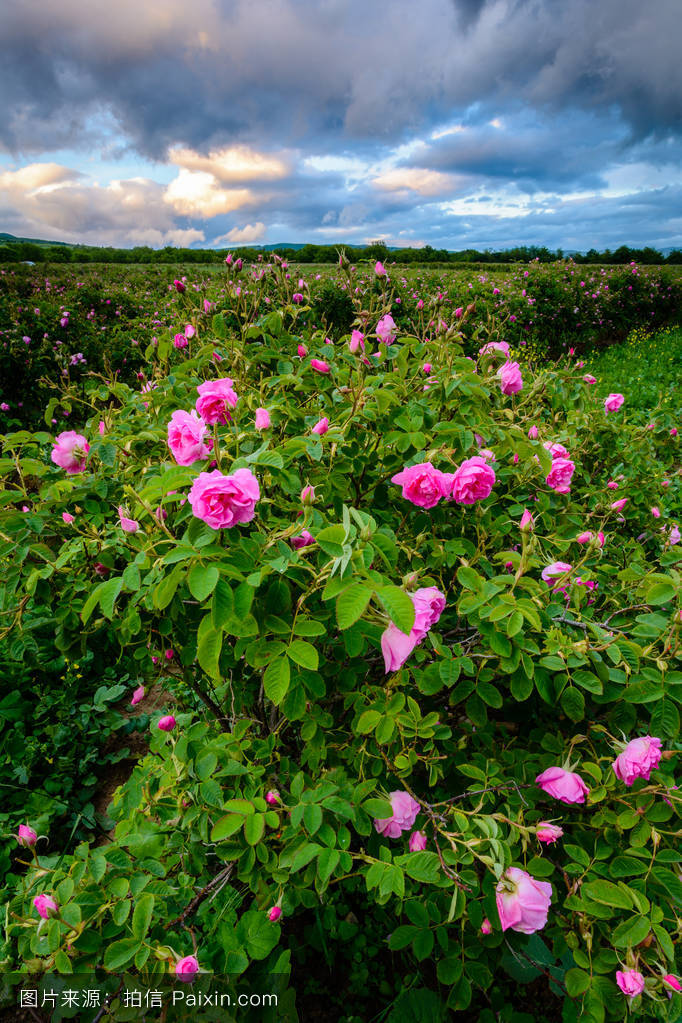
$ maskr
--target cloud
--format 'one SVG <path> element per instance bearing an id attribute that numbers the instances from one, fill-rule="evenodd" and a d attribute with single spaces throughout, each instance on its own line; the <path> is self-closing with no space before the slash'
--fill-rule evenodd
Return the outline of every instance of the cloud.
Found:
<path id="1" fill-rule="evenodd" d="M 260 242 L 265 236 L 266 232 L 266 225 L 260 221 L 252 224 L 247 224 L 242 228 L 235 227 L 223 235 L 216 237 L 213 241 L 213 245 L 220 245 L 226 242 L 245 244 Z"/>
<path id="2" fill-rule="evenodd" d="M 187 215 L 196 215 L 203 218 L 212 218 L 219 214 L 231 212 L 253 201 L 253 193 L 248 189 L 222 189 L 213 175 L 203 171 L 192 171 L 182 168 L 175 179 L 166 188 L 164 199 L 177 213 Z"/>
<path id="3" fill-rule="evenodd" d="M 169 150 L 168 158 L 170 163 L 190 171 L 196 171 L 210 174 L 218 181 L 224 183 L 247 182 L 285 178 L 291 169 L 289 163 L 280 157 L 258 152 L 246 146 L 239 145 L 211 151 L 207 156 L 187 148 L 174 147 Z"/>
<path id="4" fill-rule="evenodd" d="M 457 186 L 457 179 L 452 175 L 424 168 L 403 167 L 386 171 L 372 179 L 372 184 L 381 189 L 388 191 L 410 190 L 424 196 L 441 196 L 454 191 Z"/>

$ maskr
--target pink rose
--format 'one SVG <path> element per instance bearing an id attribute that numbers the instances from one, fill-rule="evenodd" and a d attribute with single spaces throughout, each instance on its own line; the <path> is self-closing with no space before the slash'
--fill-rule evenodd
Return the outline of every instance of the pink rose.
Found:
<path id="1" fill-rule="evenodd" d="M 427 362 L 423 364 L 422 371 L 427 375 L 431 374 L 432 370 L 432 364 Z"/>
<path id="2" fill-rule="evenodd" d="M 307 347 L 300 343 L 297 347 L 297 355 L 302 358 L 307 354 Z"/>
<path id="3" fill-rule="evenodd" d="M 528 435 L 529 439 L 537 439 L 539 432 L 537 426 L 533 425 L 528 429 Z"/>
<path id="4" fill-rule="evenodd" d="M 131 706 L 135 706 L 143 700 L 145 696 L 145 689 L 143 685 L 139 685 L 134 691 L 132 698 L 130 702 Z"/>
<path id="5" fill-rule="evenodd" d="M 85 437 L 74 431 L 64 431 L 57 436 L 51 454 L 51 459 L 53 463 L 64 469 L 70 475 L 85 471 L 86 465 L 86 457 L 90 447 Z"/>
<path id="6" fill-rule="evenodd" d="M 360 349 L 364 352 L 365 348 L 364 339 L 364 335 L 359 330 L 355 329 L 352 332 L 349 343 L 349 348 L 351 353 L 354 354 Z"/>
<path id="7" fill-rule="evenodd" d="M 489 935 L 492 931 L 492 926 L 490 920 L 486 917 L 482 922 L 480 930 L 483 935 Z"/>
<path id="8" fill-rule="evenodd" d="M 575 468 L 573 461 L 567 458 L 559 457 L 553 460 L 552 466 L 550 471 L 546 478 L 547 485 L 556 492 L 562 494 L 567 494 L 570 490 L 570 484 Z"/>
<path id="9" fill-rule="evenodd" d="M 226 424 L 232 419 L 228 407 L 234 409 L 238 401 L 238 397 L 233 388 L 233 379 L 226 377 L 207 381 L 197 386 L 199 397 L 196 402 L 196 409 L 206 424 L 212 425 L 217 423 Z"/>
<path id="10" fill-rule="evenodd" d="M 290 541 L 292 547 L 298 550 L 315 543 L 314 536 L 307 530 L 303 530 L 299 536 L 292 537 Z"/>
<path id="11" fill-rule="evenodd" d="M 560 457 L 565 458 L 569 458 L 570 456 L 568 451 L 561 443 L 544 442 L 543 447 L 550 452 L 553 460 Z"/>
<path id="12" fill-rule="evenodd" d="M 619 393 L 611 393 L 606 398 L 604 403 L 605 413 L 616 411 L 621 407 L 624 401 L 624 396 Z"/>
<path id="13" fill-rule="evenodd" d="M 300 496 L 301 503 L 304 505 L 310 505 L 314 503 L 315 499 L 315 490 L 313 486 L 308 484 L 302 488 Z"/>
<path id="14" fill-rule="evenodd" d="M 69 513 L 65 511 L 62 515 L 63 522 L 66 524 L 70 524 L 75 521 L 75 517 Z"/>
<path id="15" fill-rule="evenodd" d="M 19 845 L 23 847 L 28 848 L 35 846 L 38 836 L 34 829 L 27 825 L 21 824 L 18 828 L 18 832 L 15 837 Z"/>
<path id="16" fill-rule="evenodd" d="M 433 625 L 437 623 L 446 606 L 446 599 L 443 593 L 436 587 L 418 588 L 411 596 L 412 601 L 415 608 L 415 621 L 413 629 L 423 632 L 422 639 Z"/>
<path id="17" fill-rule="evenodd" d="M 391 478 L 391 482 L 402 486 L 402 497 L 419 507 L 429 509 L 435 506 L 449 491 L 448 483 L 451 478 L 434 467 L 429 461 L 405 468 Z"/>
<path id="18" fill-rule="evenodd" d="M 125 533 L 136 533 L 140 528 L 139 522 L 133 519 L 126 517 L 123 506 L 119 506 L 118 511 L 121 527 Z"/>
<path id="19" fill-rule="evenodd" d="M 213 446 L 212 438 L 204 441 L 207 430 L 207 425 L 194 409 L 189 413 L 183 410 L 176 410 L 172 415 L 167 429 L 169 447 L 174 458 L 179 465 L 188 466 L 193 464 L 198 460 L 208 457 Z"/>
<path id="20" fill-rule="evenodd" d="M 479 349 L 479 355 L 482 355 L 495 352 L 501 352 L 507 359 L 509 356 L 509 344 L 504 341 L 499 342 L 488 342 Z"/>
<path id="21" fill-rule="evenodd" d="M 653 506 L 651 509 L 651 513 L 654 518 L 660 518 L 661 512 L 660 514 L 660 510 L 657 506 Z"/>
<path id="22" fill-rule="evenodd" d="M 679 992 L 682 991 L 682 985 L 678 979 L 672 974 L 668 974 L 663 977 L 663 982 L 673 988 L 674 990 Z"/>
<path id="23" fill-rule="evenodd" d="M 557 578 L 572 570 L 572 565 L 559 561 L 557 561 L 544 568 L 541 574 L 542 579 L 552 588 L 556 583 L 551 581 Z"/>
<path id="24" fill-rule="evenodd" d="M 173 715 L 168 715 L 161 717 L 157 724 L 157 726 L 160 730 L 168 732 L 172 731 L 176 725 L 176 720 Z"/>
<path id="25" fill-rule="evenodd" d="M 324 374 L 330 373 L 330 367 L 328 363 L 324 361 L 313 358 L 310 362 L 311 367 L 318 372 Z"/>
<path id="26" fill-rule="evenodd" d="M 396 325 L 390 314 L 385 314 L 378 322 L 376 328 L 376 334 L 379 341 L 386 344 L 390 344 L 395 338 Z"/>
<path id="27" fill-rule="evenodd" d="M 561 827 L 545 822 L 541 822 L 537 825 L 536 836 L 541 843 L 552 844 L 562 837 L 564 833 Z"/>
<path id="28" fill-rule="evenodd" d="M 554 766 L 547 769 L 536 777 L 535 781 L 543 790 L 554 798 L 568 804 L 585 802 L 585 796 L 589 793 L 589 789 L 583 780 L 577 773 L 568 771 L 558 766 Z"/>
<path id="29" fill-rule="evenodd" d="M 445 596 L 435 587 L 417 589 L 411 596 L 415 612 L 415 621 L 409 634 L 404 634 L 392 621 L 380 638 L 386 674 L 400 669 L 417 645 L 422 642 L 429 630 L 439 619 L 446 604 Z"/>
<path id="30" fill-rule="evenodd" d="M 229 528 L 235 525 L 251 522 L 255 514 L 255 506 L 260 497 L 259 483 L 249 468 L 240 468 L 230 475 L 225 476 L 217 468 L 211 472 L 203 472 L 195 479 L 188 496 L 189 501 L 194 515 L 205 522 L 214 529 Z"/>
<path id="31" fill-rule="evenodd" d="M 596 384 L 597 382 L 596 378 L 590 374 L 586 374 L 583 376 L 583 380 L 586 384 L 591 385 Z"/>
<path id="32" fill-rule="evenodd" d="M 184 983 L 193 983 L 195 976 L 199 971 L 199 965 L 195 956 L 188 956 L 179 960 L 175 967 L 175 972 L 177 979 Z"/>
<path id="33" fill-rule="evenodd" d="M 173 344 L 176 349 L 180 349 L 184 348 L 188 346 L 188 341 L 184 334 L 180 333 L 174 334 Z"/>
<path id="34" fill-rule="evenodd" d="M 415 831 L 411 833 L 408 844 L 408 847 L 411 852 L 425 850 L 427 845 L 427 838 L 424 832 Z"/>
<path id="35" fill-rule="evenodd" d="M 523 387 L 523 381 L 522 376 L 518 362 L 512 362 L 508 361 L 498 370 L 497 375 L 500 379 L 500 388 L 503 395 L 512 395 L 521 391 Z"/>
<path id="36" fill-rule="evenodd" d="M 550 883 L 537 880 L 520 868 L 508 867 L 496 887 L 496 902 L 502 930 L 510 929 L 527 934 L 531 934 L 545 926 L 552 895 L 552 887 Z"/>
<path id="37" fill-rule="evenodd" d="M 616 981 L 618 986 L 623 993 L 632 999 L 644 990 L 645 984 L 644 978 L 641 973 L 635 970 L 616 971 Z"/>
<path id="38" fill-rule="evenodd" d="M 649 779 L 651 771 L 659 766 L 661 758 L 661 738 L 646 736 L 630 741 L 612 764 L 615 775 L 629 788 L 637 778 Z"/>
<path id="39" fill-rule="evenodd" d="M 265 408 L 259 408 L 256 409 L 255 418 L 255 428 L 259 430 L 268 429 L 271 425 L 271 421 L 269 413 Z"/>
<path id="40" fill-rule="evenodd" d="M 312 432 L 320 436 L 324 435 L 328 431 L 329 427 L 329 419 L 326 417 L 322 417 L 312 428 Z"/>
<path id="41" fill-rule="evenodd" d="M 387 819 L 374 819 L 374 825 L 377 832 L 390 838 L 399 838 L 402 832 L 411 829 L 420 810 L 420 805 L 406 791 L 398 790 L 389 794 L 393 815 Z"/>
<path id="42" fill-rule="evenodd" d="M 414 628 L 408 635 L 399 630 L 395 624 L 391 623 L 381 636 L 381 647 L 384 658 L 386 674 L 399 670 L 423 637 L 419 637 Z"/>
<path id="43" fill-rule="evenodd" d="M 268 919 L 272 922 L 276 922 L 280 919 L 282 915 L 282 909 L 278 906 L 274 906 L 269 909 L 268 914 Z"/>
<path id="44" fill-rule="evenodd" d="M 382 277 L 386 276 L 386 271 L 383 265 L 379 260 L 375 264 L 374 272 L 377 277 Z"/>
<path id="45" fill-rule="evenodd" d="M 186 286 L 184 282 L 177 279 L 173 281 L 177 292 L 181 294 L 185 292 Z"/>
<path id="46" fill-rule="evenodd" d="M 453 475 L 450 498 L 460 504 L 470 505 L 489 497 L 496 479 L 495 472 L 481 456 L 474 456 L 461 463 Z"/>
<path id="47" fill-rule="evenodd" d="M 617 500 L 610 505 L 611 509 L 619 512 L 622 511 L 625 506 L 628 502 L 629 498 L 622 498 Z"/>
<path id="48" fill-rule="evenodd" d="M 280 793 L 276 790 L 271 790 L 266 793 L 265 800 L 270 805 L 275 805 L 279 803 L 280 797 Z"/>
<path id="49" fill-rule="evenodd" d="M 44 919 L 48 919 L 56 915 L 58 911 L 58 905 L 49 895 L 41 894 L 33 898 L 33 904 L 40 916 Z"/>

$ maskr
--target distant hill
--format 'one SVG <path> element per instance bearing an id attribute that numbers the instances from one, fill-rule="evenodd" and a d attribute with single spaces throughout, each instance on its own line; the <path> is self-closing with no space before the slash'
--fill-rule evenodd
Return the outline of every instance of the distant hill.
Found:
<path id="1" fill-rule="evenodd" d="M 23 237 L 18 237 L 8 233 L 0 232 L 0 243 L 4 242 L 19 243 L 23 242 L 35 244 L 41 246 L 54 246 L 75 247 L 70 243 Z"/>

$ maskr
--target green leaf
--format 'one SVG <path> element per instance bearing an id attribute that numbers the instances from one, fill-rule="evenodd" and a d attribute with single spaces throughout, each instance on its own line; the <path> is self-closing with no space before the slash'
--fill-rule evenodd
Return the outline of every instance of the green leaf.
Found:
<path id="1" fill-rule="evenodd" d="M 370 798 L 362 803 L 362 809 L 374 819 L 384 820 L 393 816 L 393 808 L 389 800 L 378 798 Z"/>
<path id="2" fill-rule="evenodd" d="M 335 848 L 324 848 L 317 858 L 317 872 L 321 881 L 326 882 L 331 876 L 339 863 L 341 854 L 339 850 Z"/>
<path id="3" fill-rule="evenodd" d="M 562 694 L 560 702 L 562 708 L 564 712 L 572 721 L 577 722 L 583 719 L 585 715 L 585 698 L 580 690 L 574 687 L 567 687 Z"/>
<path id="4" fill-rule="evenodd" d="M 224 579 L 219 579 L 216 584 L 213 594 L 211 612 L 213 623 L 216 628 L 223 628 L 233 617 L 235 612 L 233 591 L 229 583 Z"/>
<path id="5" fill-rule="evenodd" d="M 202 619 L 199 626 L 197 637 L 197 658 L 202 669 L 212 678 L 220 679 L 219 662 L 223 639 L 223 632 L 215 628 L 210 614 L 206 614 Z"/>
<path id="6" fill-rule="evenodd" d="M 646 593 L 645 601 L 647 604 L 660 605 L 670 602 L 675 598 L 676 590 L 674 583 L 672 581 L 656 582 Z"/>
<path id="7" fill-rule="evenodd" d="M 319 829 L 322 823 L 323 817 L 323 812 L 321 808 L 318 804 L 309 804 L 305 806 L 303 813 L 303 818 L 306 828 L 311 836 L 315 834 Z"/>
<path id="8" fill-rule="evenodd" d="M 153 597 L 154 604 L 157 609 L 162 610 L 166 608 L 172 600 L 179 584 L 185 573 L 185 569 L 182 564 L 178 564 L 173 570 L 158 583 L 154 590 Z"/>
<path id="9" fill-rule="evenodd" d="M 104 969 L 115 973 L 132 960 L 140 946 L 141 942 L 135 938 L 126 938 L 114 942 L 106 947 L 103 961 Z"/>
<path id="10" fill-rule="evenodd" d="M 396 586 L 386 586 L 376 591 L 376 596 L 387 612 L 391 620 L 401 632 L 408 635 L 414 626 L 415 614 L 414 605 L 409 595 L 403 590 Z"/>
<path id="11" fill-rule="evenodd" d="M 316 671 L 319 665 L 319 659 L 317 650 L 312 644 L 300 639 L 296 639 L 292 641 L 287 649 L 287 654 L 289 658 L 301 667 L 311 670 Z"/>
<path id="12" fill-rule="evenodd" d="M 215 824 L 211 832 L 211 841 L 216 843 L 222 841 L 236 833 L 242 827 L 244 820 L 244 816 L 237 813 L 230 813 L 221 818 Z"/>
<path id="13" fill-rule="evenodd" d="M 118 577 L 109 580 L 103 584 L 99 592 L 99 602 L 103 613 L 107 619 L 112 620 L 114 613 L 114 606 L 123 586 L 123 577 Z"/>
<path id="14" fill-rule="evenodd" d="M 457 579 L 461 586 L 478 593 L 482 593 L 485 580 L 475 570 L 468 566 L 463 565 L 457 571 Z"/>
<path id="15" fill-rule="evenodd" d="M 367 710 L 361 714 L 361 715 L 356 726 L 356 731 L 360 734 L 368 734 L 373 730 L 382 718 L 383 716 L 379 711 L 373 710 Z"/>
<path id="16" fill-rule="evenodd" d="M 153 913 L 155 901 L 154 895 L 148 893 L 144 893 L 137 899 L 133 913 L 132 920 L 132 933 L 134 938 L 141 942 L 146 935 L 150 925 Z"/>
<path id="17" fill-rule="evenodd" d="M 188 586 L 191 593 L 194 598 L 201 603 L 213 592 L 218 582 L 220 576 L 217 566 L 212 564 L 204 565 L 200 563 L 196 563 L 191 568 L 188 574 Z"/>
<path id="18" fill-rule="evenodd" d="M 288 691 L 290 682 L 290 669 L 289 662 L 286 656 L 280 656 L 275 658 L 268 664 L 263 677 L 265 694 L 275 705 L 279 705 Z"/>
<path id="19" fill-rule="evenodd" d="M 417 881 L 427 883 L 433 883 L 442 877 L 440 861 L 436 853 L 424 850 L 425 851 L 414 852 L 395 857 L 394 863 L 401 867 L 409 877 Z"/>
<path id="20" fill-rule="evenodd" d="M 606 905 L 624 909 L 631 909 L 633 905 L 631 896 L 620 887 L 610 882 L 603 880 L 596 881 L 583 884 L 581 890 L 581 894 L 585 897 L 595 902 L 602 903 Z"/>
<path id="21" fill-rule="evenodd" d="M 646 917 L 640 916 L 636 916 L 619 924 L 610 934 L 610 941 L 614 946 L 625 948 L 629 945 L 633 946 L 638 944 L 646 938 L 649 933 L 651 927 L 651 923 Z"/>
<path id="22" fill-rule="evenodd" d="M 265 818 L 263 814 L 258 813 L 246 817 L 244 821 L 244 833 L 247 843 L 252 846 L 256 846 L 263 836 L 265 825 Z"/>
<path id="23" fill-rule="evenodd" d="M 336 603 L 336 616 L 339 629 L 344 630 L 353 625 L 363 614 L 373 594 L 373 590 L 369 587 L 362 584 L 353 584 L 341 592 Z"/>
<path id="24" fill-rule="evenodd" d="M 564 982 L 568 995 L 573 998 L 577 997 L 583 994 L 588 990 L 591 980 L 590 974 L 583 970 L 576 968 L 572 968 L 565 973 Z"/>
<path id="25" fill-rule="evenodd" d="M 340 524 L 327 527 L 315 535 L 315 538 L 318 545 L 325 553 L 334 558 L 339 558 L 343 556 L 343 548 L 346 538 L 346 529 Z"/>

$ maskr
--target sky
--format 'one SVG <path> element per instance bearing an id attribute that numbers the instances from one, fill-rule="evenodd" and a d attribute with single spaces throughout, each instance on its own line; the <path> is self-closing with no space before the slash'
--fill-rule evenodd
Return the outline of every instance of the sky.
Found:
<path id="1" fill-rule="evenodd" d="M 91 244 L 213 247 L 284 242 L 364 244 L 380 238 L 392 245 L 493 249 L 525 244 L 582 251 L 620 246 L 682 247 L 682 61 L 680 57 L 680 0 L 341 0 L 43 0 L 1 0 L 0 22 L 0 230 L 21 236 Z"/>

